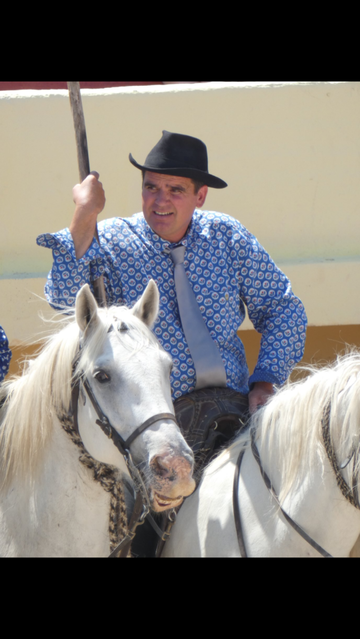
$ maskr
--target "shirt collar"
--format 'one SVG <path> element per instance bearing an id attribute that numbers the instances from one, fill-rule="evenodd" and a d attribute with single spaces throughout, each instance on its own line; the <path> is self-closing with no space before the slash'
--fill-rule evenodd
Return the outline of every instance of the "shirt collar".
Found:
<path id="1" fill-rule="evenodd" d="M 163 239 L 154 232 L 148 224 L 142 214 L 140 214 L 142 219 L 142 231 L 146 239 L 155 251 L 161 253 L 168 253 L 170 249 L 179 244 L 181 244 L 187 247 L 191 245 L 195 238 L 196 232 L 196 220 L 198 213 L 197 209 L 195 209 L 193 216 L 185 236 L 179 242 L 173 243 Z"/>

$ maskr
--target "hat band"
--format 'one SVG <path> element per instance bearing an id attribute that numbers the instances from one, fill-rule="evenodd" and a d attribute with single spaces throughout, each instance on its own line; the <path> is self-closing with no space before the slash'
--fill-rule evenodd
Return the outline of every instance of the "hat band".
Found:
<path id="1" fill-rule="evenodd" d="M 188 167 L 172 167 L 165 164 L 162 166 L 153 166 L 148 164 L 142 165 L 136 162 L 132 155 L 129 153 L 129 160 L 138 170 L 147 171 L 168 175 L 172 175 L 182 177 L 186 177 L 200 181 L 213 188 L 225 188 L 228 184 L 221 179 L 201 169 L 187 166 Z"/>

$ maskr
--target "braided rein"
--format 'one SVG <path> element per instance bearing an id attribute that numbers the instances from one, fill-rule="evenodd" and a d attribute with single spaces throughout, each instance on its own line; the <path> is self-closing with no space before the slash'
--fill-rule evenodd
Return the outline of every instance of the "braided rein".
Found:
<path id="1" fill-rule="evenodd" d="M 95 481 L 99 482 L 103 489 L 110 494 L 109 523 L 109 530 L 110 550 L 111 554 L 119 545 L 120 541 L 129 537 L 129 532 L 123 483 L 119 476 L 119 472 L 116 467 L 96 460 L 90 455 L 87 452 L 79 434 L 75 430 L 72 416 L 64 414 L 58 416 L 62 426 L 73 442 L 79 449 L 81 453 L 79 460 L 84 466 L 91 470 Z M 130 558 L 130 546 L 127 555 Z"/>
<path id="2" fill-rule="evenodd" d="M 331 442 L 330 429 L 330 423 L 331 405 L 329 401 L 326 407 L 321 421 L 322 435 L 326 452 L 335 475 L 337 484 L 343 495 L 355 508 L 360 509 L 360 505 L 358 492 L 357 479 L 354 472 L 352 476 L 352 483 L 351 488 L 346 482 L 341 473 L 341 469 L 345 468 L 352 458 L 354 458 L 353 468 L 355 468 L 358 453 L 354 449 L 346 462 L 339 467 L 334 449 Z"/>

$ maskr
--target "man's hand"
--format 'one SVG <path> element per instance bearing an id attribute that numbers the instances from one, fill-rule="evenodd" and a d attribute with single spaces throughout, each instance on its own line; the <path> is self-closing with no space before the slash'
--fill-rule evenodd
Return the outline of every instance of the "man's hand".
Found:
<path id="1" fill-rule="evenodd" d="M 92 171 L 81 184 L 75 185 L 73 189 L 73 197 L 75 204 L 75 211 L 69 229 L 72 235 L 75 247 L 76 257 L 78 260 L 85 254 L 92 242 L 94 236 L 98 214 L 103 210 L 106 201 L 105 194 L 102 184 L 99 180 L 99 175 L 96 171 Z"/>
<path id="2" fill-rule="evenodd" d="M 273 384 L 266 382 L 255 382 L 253 389 L 249 393 L 249 410 L 251 415 L 260 407 L 264 405 L 269 398 L 274 392 Z"/>

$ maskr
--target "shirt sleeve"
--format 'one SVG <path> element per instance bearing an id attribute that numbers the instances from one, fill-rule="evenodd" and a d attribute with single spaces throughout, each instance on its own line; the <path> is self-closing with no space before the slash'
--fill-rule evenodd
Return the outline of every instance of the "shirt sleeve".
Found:
<path id="1" fill-rule="evenodd" d="M 103 274 L 105 288 L 108 300 L 112 303 L 109 281 L 106 271 L 106 255 L 95 238 L 87 251 L 81 259 L 76 259 L 74 243 L 69 229 L 65 229 L 59 232 L 51 234 L 50 233 L 39 235 L 36 240 L 38 245 L 52 250 L 53 258 L 53 266 L 49 273 L 45 287 L 45 295 L 47 300 L 52 307 L 58 310 L 74 306 L 77 293 L 84 284 L 88 283 L 94 293 L 92 282 Z"/>
<path id="2" fill-rule="evenodd" d="M 0 382 L 2 381 L 8 372 L 12 354 L 11 350 L 10 350 L 7 337 L 2 327 L 0 325 Z"/>
<path id="3" fill-rule="evenodd" d="M 262 335 L 258 360 L 253 373 L 249 379 L 249 388 L 257 381 L 264 381 L 282 385 L 286 380 L 295 366 L 302 358 L 305 344 L 307 319 L 304 307 L 300 299 L 293 293 L 290 281 L 276 265 L 254 236 L 247 232 L 247 247 L 240 271 L 241 275 L 241 297 L 247 308 L 249 317 L 257 331 Z"/>

